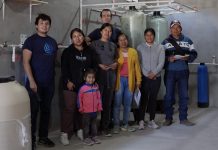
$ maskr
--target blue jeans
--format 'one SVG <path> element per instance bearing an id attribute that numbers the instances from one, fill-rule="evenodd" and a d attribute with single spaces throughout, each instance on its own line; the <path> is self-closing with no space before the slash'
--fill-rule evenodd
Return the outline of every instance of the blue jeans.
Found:
<path id="1" fill-rule="evenodd" d="M 132 102 L 133 92 L 130 91 L 128 85 L 128 78 L 126 77 L 120 77 L 120 87 L 118 91 L 117 90 L 115 94 L 114 109 L 113 115 L 114 117 L 114 126 L 119 126 L 120 122 L 120 110 L 121 104 L 122 102 L 124 107 L 123 116 L 123 123 L 124 125 L 128 125 L 129 115 L 131 110 L 131 106 Z"/>
<path id="2" fill-rule="evenodd" d="M 187 119 L 188 103 L 189 98 L 188 95 L 188 85 L 189 71 L 187 70 L 183 70 L 185 71 L 167 71 L 166 78 L 166 91 L 165 100 L 164 105 L 165 103 L 165 109 L 166 119 L 171 120 L 173 119 L 173 106 L 175 91 L 175 85 L 178 85 L 179 103 L 179 117 L 180 121 L 185 120 Z"/>

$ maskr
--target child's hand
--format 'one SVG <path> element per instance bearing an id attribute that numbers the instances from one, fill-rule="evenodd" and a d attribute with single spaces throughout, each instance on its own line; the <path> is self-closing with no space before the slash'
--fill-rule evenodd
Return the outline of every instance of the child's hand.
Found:
<path id="1" fill-rule="evenodd" d="M 67 86 L 68 90 L 72 91 L 75 87 L 75 85 L 70 81 L 68 81 Z"/>
<path id="2" fill-rule="evenodd" d="M 84 113 L 84 111 L 81 107 L 79 110 L 80 113 Z"/>

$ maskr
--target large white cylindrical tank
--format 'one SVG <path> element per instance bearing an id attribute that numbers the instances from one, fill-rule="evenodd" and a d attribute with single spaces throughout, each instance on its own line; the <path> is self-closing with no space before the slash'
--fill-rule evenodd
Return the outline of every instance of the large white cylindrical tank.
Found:
<path id="1" fill-rule="evenodd" d="M 130 10 L 127 12 L 121 18 L 121 26 L 122 32 L 123 32 L 128 36 L 129 40 L 129 46 L 135 48 L 137 48 L 138 45 L 144 41 L 144 34 L 143 34 L 146 27 L 146 21 L 144 13 L 135 11 L 134 10 Z"/>
<path id="2" fill-rule="evenodd" d="M 0 78 L 0 150 L 31 150 L 31 133 L 30 112 L 30 103 L 28 94 L 25 88 L 15 81 L 11 81 L 10 79 L 4 78 Z"/>
<path id="3" fill-rule="evenodd" d="M 161 15 L 159 11 L 155 11 L 153 14 L 153 16 L 149 17 L 148 23 L 148 27 L 150 27 L 154 29 L 156 33 L 155 40 L 158 43 L 162 43 L 162 42 L 166 37 L 167 39 L 168 33 L 169 35 L 168 30 L 168 23 L 167 19 L 163 16 Z"/>

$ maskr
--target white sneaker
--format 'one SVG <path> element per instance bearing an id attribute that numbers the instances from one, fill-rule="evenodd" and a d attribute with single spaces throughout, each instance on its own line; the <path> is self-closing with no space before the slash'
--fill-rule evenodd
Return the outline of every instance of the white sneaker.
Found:
<path id="1" fill-rule="evenodd" d="M 142 119 L 139 123 L 139 128 L 138 129 L 140 130 L 144 130 L 144 121 Z"/>
<path id="2" fill-rule="evenodd" d="M 63 132 L 62 132 L 60 137 L 60 141 L 64 146 L 69 145 L 69 143 L 68 134 Z"/>
<path id="3" fill-rule="evenodd" d="M 150 128 L 157 129 L 160 127 L 154 122 L 156 121 L 152 120 L 150 121 L 149 121 L 147 126 Z"/>
<path id="4" fill-rule="evenodd" d="M 125 126 L 121 126 L 121 130 L 123 131 L 134 132 L 136 131 L 136 129 L 128 126 L 129 125 L 123 125 Z"/>
<path id="5" fill-rule="evenodd" d="M 83 140 L 83 131 L 84 130 L 80 129 L 77 131 L 77 137 L 81 140 Z"/>

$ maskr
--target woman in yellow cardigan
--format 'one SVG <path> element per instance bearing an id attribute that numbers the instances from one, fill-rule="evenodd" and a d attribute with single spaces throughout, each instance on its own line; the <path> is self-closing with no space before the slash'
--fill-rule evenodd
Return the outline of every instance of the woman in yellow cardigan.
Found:
<path id="1" fill-rule="evenodd" d="M 119 54 L 118 63 L 117 74 L 116 85 L 116 89 L 115 96 L 113 116 L 114 120 L 114 134 L 119 133 L 120 129 L 120 109 L 122 102 L 124 107 L 123 116 L 123 125 L 121 126 L 121 130 L 126 131 L 134 131 L 134 129 L 132 128 L 128 128 L 129 113 L 130 113 L 133 94 L 135 88 L 139 88 L 141 84 L 141 72 L 140 65 L 137 52 L 135 49 L 131 48 L 128 47 L 128 40 L 126 35 L 122 33 L 118 36 L 118 46 L 119 46 L 118 50 Z"/>

